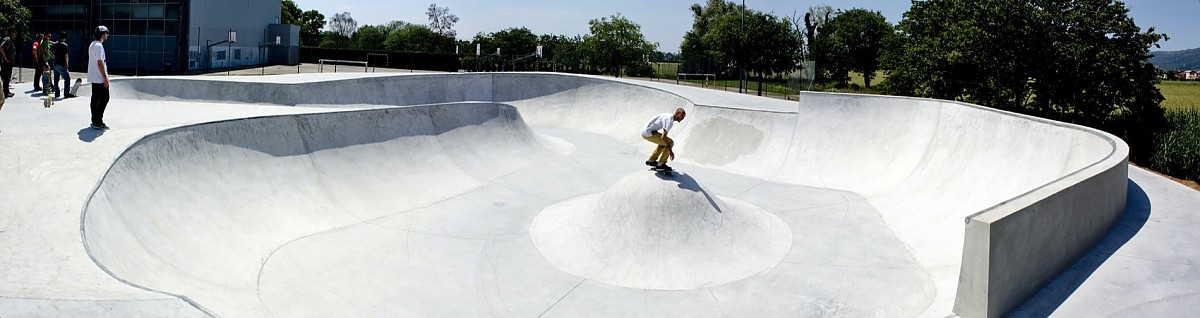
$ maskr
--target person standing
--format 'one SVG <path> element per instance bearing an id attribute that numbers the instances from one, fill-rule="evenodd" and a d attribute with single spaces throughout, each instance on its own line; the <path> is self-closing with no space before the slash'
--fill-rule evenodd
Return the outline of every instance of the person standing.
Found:
<path id="1" fill-rule="evenodd" d="M 11 91 L 11 81 L 13 68 L 16 60 L 16 31 L 11 29 L 6 34 L 7 36 L 0 40 L 0 77 L 3 77 L 3 91 L 4 97 L 13 97 L 14 95 Z"/>
<path id="2" fill-rule="evenodd" d="M 32 51 L 31 51 L 35 68 L 34 73 L 34 77 L 33 81 L 34 87 L 34 92 L 43 90 L 42 86 L 40 88 L 42 73 L 46 70 L 43 68 L 44 62 L 40 60 L 40 56 L 39 52 L 40 48 L 40 43 L 43 38 L 43 34 L 37 34 L 33 43 L 32 44 Z"/>
<path id="3" fill-rule="evenodd" d="M 42 35 L 42 38 L 39 44 L 37 54 L 42 64 L 42 79 L 41 77 L 42 88 L 46 95 L 49 95 L 51 90 L 55 89 L 52 84 L 51 70 L 54 62 L 51 50 L 52 42 L 50 33 L 48 31 Z"/>
<path id="4" fill-rule="evenodd" d="M 105 130 L 110 129 L 103 121 L 103 114 L 109 101 L 110 95 L 109 89 L 110 85 L 106 63 L 105 51 L 102 43 L 109 37 L 109 29 L 101 24 L 94 31 L 94 40 L 90 45 L 88 50 L 89 54 L 88 65 L 88 80 L 91 85 L 92 90 L 91 95 L 91 127 L 96 129 Z"/>
<path id="5" fill-rule="evenodd" d="M 60 97 L 60 90 L 62 95 L 66 98 L 72 98 L 76 96 L 70 92 L 71 80 L 68 67 L 69 65 L 69 47 L 67 41 L 67 32 L 60 32 L 60 40 L 54 44 L 51 49 L 53 56 L 54 66 L 53 64 L 54 76 L 55 99 Z M 59 81 L 61 77 L 63 83 L 60 86 Z"/>

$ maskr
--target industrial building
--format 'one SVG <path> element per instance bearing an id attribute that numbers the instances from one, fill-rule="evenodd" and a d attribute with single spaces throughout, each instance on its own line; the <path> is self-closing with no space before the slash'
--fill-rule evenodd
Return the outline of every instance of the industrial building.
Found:
<path id="1" fill-rule="evenodd" d="M 51 33 L 54 40 L 58 39 L 60 32 L 66 32 L 73 57 L 86 56 L 86 47 L 92 40 L 91 32 L 96 25 L 105 25 L 111 29 L 110 36 L 105 45 L 109 67 L 118 73 L 151 74 L 189 72 L 272 64 L 296 64 L 299 58 L 299 26 L 280 25 L 281 1 L 275 0 L 21 0 L 22 4 L 32 11 L 30 30 L 35 33 Z M 71 69 L 85 69 L 86 58 L 71 58 Z M 26 41 L 23 60 L 29 61 L 29 45 Z"/>

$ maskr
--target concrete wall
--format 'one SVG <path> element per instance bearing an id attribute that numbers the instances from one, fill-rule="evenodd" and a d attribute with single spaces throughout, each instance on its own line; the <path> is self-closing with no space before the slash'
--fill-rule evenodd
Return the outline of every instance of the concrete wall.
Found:
<path id="1" fill-rule="evenodd" d="M 965 240 L 962 266 L 954 312 L 964 317 L 1001 317 L 1030 297 L 1061 272 L 1069 267 L 1106 235 L 1125 210 L 1128 173 L 1127 150 L 1122 142 L 1111 156 L 1100 162 L 1054 182 L 1049 186 L 1037 189 L 967 218 L 967 235 Z"/>
<path id="2" fill-rule="evenodd" d="M 800 103 L 742 96 L 686 87 L 575 75 L 516 73 L 481 73 L 375 77 L 308 83 L 247 83 L 234 78 L 223 81 L 194 81 L 186 79 L 134 79 L 115 81 L 113 95 L 139 99 L 192 99 L 291 105 L 326 104 L 420 105 L 464 101 L 496 102 L 516 106 L 530 126 L 562 127 L 604 134 L 633 144 L 641 141 L 631 130 L 651 115 L 680 107 L 690 112 L 674 136 L 686 163 L 780 182 L 853 191 L 867 198 L 919 263 L 939 283 L 934 308 L 952 308 L 963 317 L 994 317 L 1010 310 L 1070 264 L 1107 233 L 1124 208 L 1128 147 L 1120 138 L 1092 129 L 957 102 L 897 97 L 815 93 L 802 94 Z"/>

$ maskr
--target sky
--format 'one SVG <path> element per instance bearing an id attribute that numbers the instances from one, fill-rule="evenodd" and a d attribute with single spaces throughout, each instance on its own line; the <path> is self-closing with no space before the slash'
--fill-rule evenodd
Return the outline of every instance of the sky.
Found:
<path id="1" fill-rule="evenodd" d="M 693 18 L 689 6 L 707 1 L 659 0 L 655 1 L 613 0 L 593 0 L 575 1 L 553 0 L 536 1 L 522 0 L 438 0 L 436 5 L 447 8 L 460 19 L 454 28 L 459 39 L 468 40 L 478 33 L 490 33 L 513 27 L 527 27 L 535 34 L 579 35 L 589 34 L 587 21 L 620 13 L 639 25 L 647 40 L 659 44 L 659 51 L 678 52 L 684 34 L 691 29 Z M 1151 49 L 1170 51 L 1200 48 L 1200 0 L 1130 0 L 1125 2 L 1136 24 L 1144 30 L 1150 27 L 1169 36 L 1171 40 L 1158 43 L 1162 47 Z M 336 13 L 349 12 L 359 25 L 378 25 L 397 20 L 418 24 L 429 24 L 425 13 L 432 1 L 392 0 L 292 0 L 304 11 L 316 9 L 328 18 Z M 831 1 L 801 0 L 784 1 L 774 0 L 749 0 L 744 3 L 749 9 L 772 13 L 781 17 L 805 13 L 810 6 L 829 4 L 836 9 L 862 8 L 881 12 L 889 23 L 896 24 L 911 5 L 910 0 L 853 0 Z"/>

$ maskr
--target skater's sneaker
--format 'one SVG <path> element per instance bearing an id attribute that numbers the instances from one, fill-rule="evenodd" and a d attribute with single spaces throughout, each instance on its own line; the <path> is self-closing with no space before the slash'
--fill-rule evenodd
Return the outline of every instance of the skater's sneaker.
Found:
<path id="1" fill-rule="evenodd" d="M 670 171 L 673 170 L 671 167 L 665 164 L 660 164 L 656 165 L 655 169 L 660 170 Z"/>
<path id="2" fill-rule="evenodd" d="M 68 93 L 64 95 L 66 99 L 73 98 L 77 97 L 77 95 Z"/>
<path id="3" fill-rule="evenodd" d="M 101 130 L 108 130 L 109 128 L 107 125 L 103 124 L 93 124 L 90 126 L 94 129 Z"/>
<path id="4" fill-rule="evenodd" d="M 659 164 L 655 161 L 649 160 L 651 161 L 647 161 L 644 163 L 648 166 L 655 167 Z"/>

